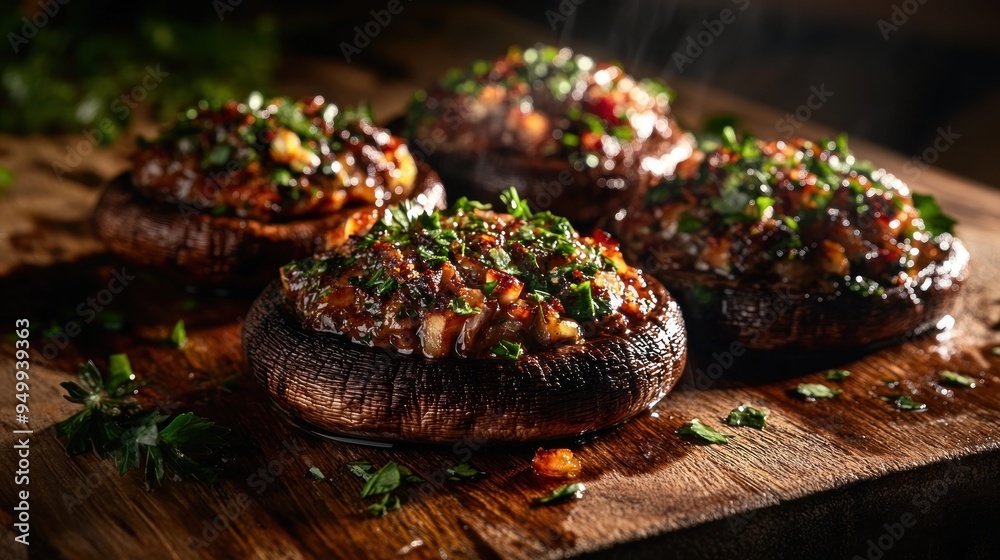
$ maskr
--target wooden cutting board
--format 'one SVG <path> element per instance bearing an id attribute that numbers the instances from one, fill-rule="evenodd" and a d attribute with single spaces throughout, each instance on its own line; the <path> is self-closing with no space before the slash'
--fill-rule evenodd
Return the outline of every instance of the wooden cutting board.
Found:
<path id="1" fill-rule="evenodd" d="M 1 334 L 11 333 L 18 317 L 31 320 L 30 437 L 30 552 L 37 558 L 552 558 L 596 554 L 602 557 L 655 558 L 703 555 L 846 557 L 995 556 L 989 526 L 1000 518 L 1000 357 L 991 352 L 1000 342 L 1000 249 L 996 243 L 1000 193 L 929 168 L 906 178 L 917 191 L 933 193 L 960 222 L 958 233 L 973 254 L 972 275 L 947 331 L 893 345 L 867 355 L 829 355 L 810 359 L 772 360 L 708 351 L 695 353 L 677 389 L 648 414 L 587 442 L 568 442 L 583 463 L 584 499 L 546 507 L 533 507 L 531 502 L 558 484 L 537 480 L 528 469 L 534 447 L 499 448 L 473 440 L 452 448 L 375 448 L 323 440 L 287 423 L 248 376 L 239 345 L 240 323 L 250 303 L 238 298 L 191 294 L 113 259 L 93 237 L 87 219 L 102 182 L 124 167 L 120 152 L 96 153 L 68 179 L 56 182 L 49 165 L 74 138 L 0 138 L 0 163 L 13 168 L 19 179 L 0 206 Z M 113 352 L 127 352 L 157 407 L 166 412 L 193 410 L 231 429 L 232 457 L 218 487 L 179 482 L 149 488 L 137 473 L 120 478 L 112 464 L 89 456 L 67 458 L 52 426 L 76 410 L 58 384 L 72 379 L 77 364 L 89 358 L 101 363 Z M 407 464 L 431 481 L 386 518 L 371 518 L 358 494 L 362 483 L 346 471 L 345 463 L 354 459 Z M 436 56 L 419 57 L 386 47 L 413 64 L 411 82 L 384 87 L 376 80 L 356 80 L 359 68 L 310 62 L 312 91 L 334 91 L 348 81 L 376 99 L 376 108 L 401 108 L 408 91 L 440 70 L 420 62 L 448 60 L 445 45 Z M 688 124 L 720 111 L 741 114 L 747 127 L 771 137 L 779 113 L 685 82 L 674 82 L 682 97 L 677 109 Z M 727 428 L 735 437 L 727 446 L 702 446 L 673 434 L 686 421 L 696 417 L 720 429 L 726 413 L 743 402 L 771 410 L 767 429 Z M 15 431 L 13 374 L 5 374 L 0 397 L 0 485 L 6 504 L 14 504 Z M 832 366 L 852 371 L 839 397 L 810 404 L 786 394 L 800 382 L 824 382 L 821 372 Z M 29 550 L 13 542 L 14 510 L 9 505 L 0 511 L 5 532 L 0 557 L 25 558 Z M 466 459 L 489 475 L 468 483 L 442 482 L 444 468 Z M 88 298 L 125 317 L 121 331 L 103 329 L 101 317 L 86 323 Z M 878 395 L 903 391 L 929 406 L 925 412 L 896 411 Z M 892 170 L 903 169 L 903 158 L 855 140 L 856 151 Z M 977 378 L 977 389 L 944 388 L 936 380 L 944 368 Z M 41 333 L 72 320 L 83 327 L 61 347 Z M 190 341 L 181 351 L 162 342 L 177 319 L 185 320 Z M 0 344 L 0 369 L 14 372 L 14 348 L 9 339 Z M 118 294 L 105 293 L 115 275 L 134 276 Z M 305 474 L 314 465 L 328 477 L 318 482 Z M 825 131 L 808 122 L 800 132 L 812 136 Z M 902 385 L 891 391 L 882 384 L 890 377 Z"/>

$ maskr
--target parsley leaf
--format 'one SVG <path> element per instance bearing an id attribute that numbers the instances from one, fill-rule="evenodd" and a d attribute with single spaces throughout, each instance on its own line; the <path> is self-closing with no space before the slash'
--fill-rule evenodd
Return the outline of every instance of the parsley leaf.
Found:
<path id="1" fill-rule="evenodd" d="M 900 410 L 923 410 L 927 408 L 926 404 L 914 401 L 910 395 L 899 394 L 897 395 L 882 395 L 882 398 L 887 400 L 896 408 Z"/>
<path id="2" fill-rule="evenodd" d="M 471 212 L 474 210 L 492 210 L 492 205 L 471 200 L 463 196 L 453 203 L 450 209 L 452 213 L 463 212 Z"/>
<path id="3" fill-rule="evenodd" d="M 480 309 L 471 307 L 462 297 L 457 297 L 451 300 L 450 306 L 453 312 L 459 315 L 470 315 L 478 313 Z"/>
<path id="4" fill-rule="evenodd" d="M 578 321 L 587 321 L 595 319 L 611 312 L 610 304 L 603 300 L 592 296 L 590 280 L 569 287 L 567 293 L 562 302 L 566 310 L 567 315 Z"/>
<path id="5" fill-rule="evenodd" d="M 401 480 L 401 474 L 397 463 L 390 461 L 378 470 L 371 474 L 361 492 L 361 497 L 364 498 L 379 494 L 390 492 L 399 487 Z"/>
<path id="6" fill-rule="evenodd" d="M 942 383 L 971 388 L 975 388 L 977 385 L 975 379 L 959 374 L 953 371 L 945 370 L 939 373 L 939 378 Z"/>
<path id="7" fill-rule="evenodd" d="M 115 373 L 105 380 L 92 361 L 81 365 L 78 374 L 79 384 L 72 382 L 61 383 L 67 391 L 67 400 L 84 406 L 83 410 L 56 424 L 57 437 L 66 439 L 66 451 L 71 456 L 91 450 L 100 457 L 112 457 L 122 476 L 132 469 L 144 470 L 147 480 L 161 482 L 170 471 L 181 479 L 195 480 L 209 484 L 215 483 L 218 473 L 217 467 L 199 464 L 198 456 L 208 458 L 217 450 L 228 445 L 221 435 L 227 430 L 215 426 L 211 421 L 188 412 L 172 418 L 155 412 L 142 412 L 134 402 L 124 396 L 131 392 L 136 384 L 126 357 L 122 354 L 113 358 Z"/>
<path id="8" fill-rule="evenodd" d="M 447 468 L 444 470 L 449 476 L 447 480 L 454 481 L 468 480 L 487 475 L 487 473 L 479 470 L 467 462 L 463 462 Z"/>
<path id="9" fill-rule="evenodd" d="M 914 206 L 918 212 L 927 230 L 933 235 L 938 235 L 944 233 L 953 233 L 955 225 L 957 221 L 943 212 L 933 196 L 914 193 L 912 195 Z"/>
<path id="10" fill-rule="evenodd" d="M 755 408 L 747 404 L 742 404 L 730 412 L 724 423 L 733 426 L 747 426 L 755 428 L 759 430 L 766 426 L 766 419 L 769 414 L 767 411 Z"/>
<path id="11" fill-rule="evenodd" d="M 683 436 L 688 436 L 707 444 L 728 444 L 728 438 L 733 436 L 727 434 L 723 434 L 707 426 L 695 418 L 683 425 L 676 433 Z"/>
<path id="12" fill-rule="evenodd" d="M 371 477 L 375 470 L 373 466 L 370 462 L 363 460 L 355 460 L 347 463 L 347 467 L 350 472 L 356 476 L 366 481 Z"/>
<path id="13" fill-rule="evenodd" d="M 532 219 L 532 213 L 526 201 L 522 200 L 514 187 L 510 187 L 502 192 L 499 197 L 501 201 L 505 204 L 509 214 L 517 218 L 528 220 Z"/>
<path id="14" fill-rule="evenodd" d="M 388 512 L 400 509 L 400 501 L 398 497 L 390 493 L 385 493 L 380 501 L 369 505 L 367 507 L 369 511 L 373 516 L 378 517 L 385 516 Z"/>
<path id="15" fill-rule="evenodd" d="M 583 483 L 577 482 L 573 482 L 561 486 L 555 489 L 549 495 L 535 499 L 536 504 L 541 505 L 582 498 L 583 493 L 586 489 Z"/>
<path id="16" fill-rule="evenodd" d="M 832 398 L 842 393 L 842 391 L 822 384 L 808 383 L 804 383 L 799 385 L 794 389 L 794 393 L 800 397 L 808 401 L 812 401 L 823 398 Z"/>
<path id="17" fill-rule="evenodd" d="M 838 382 L 846 380 L 851 374 L 851 372 L 847 370 L 839 369 L 831 369 L 826 371 L 824 375 L 826 380 Z"/>
<path id="18" fill-rule="evenodd" d="M 502 340 L 490 349 L 498 357 L 516 361 L 522 354 L 522 348 L 520 343 L 519 343 Z"/>
<path id="19" fill-rule="evenodd" d="M 311 477 L 316 480 L 323 480 L 326 478 L 324 474 L 318 467 L 313 466 L 308 469 L 307 474 Z"/>
<path id="20" fill-rule="evenodd" d="M 178 320 L 173 327 L 170 334 L 169 340 L 174 347 L 180 349 L 186 345 L 187 341 L 187 336 L 185 326 L 183 320 Z"/>
<path id="21" fill-rule="evenodd" d="M 490 295 L 494 291 L 498 284 L 498 281 L 491 281 L 484 283 L 481 289 L 484 295 Z"/>

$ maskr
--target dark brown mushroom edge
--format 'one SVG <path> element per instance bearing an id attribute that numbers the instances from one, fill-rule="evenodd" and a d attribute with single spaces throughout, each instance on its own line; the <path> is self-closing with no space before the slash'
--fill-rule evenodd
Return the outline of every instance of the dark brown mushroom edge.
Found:
<path id="1" fill-rule="evenodd" d="M 726 128 L 720 142 L 706 146 L 678 168 L 677 176 L 653 188 L 612 226 L 621 236 L 625 254 L 662 281 L 681 303 L 693 339 L 700 336 L 707 342 L 737 341 L 748 349 L 806 351 L 867 348 L 948 323 L 947 314 L 968 274 L 969 253 L 951 233 L 955 221 L 943 214 L 932 197 L 911 192 L 900 180 L 866 162 L 857 161 L 848 149 L 845 136 L 817 142 L 801 139 L 766 142 L 747 137 L 740 142 L 731 128 Z"/>
<path id="2" fill-rule="evenodd" d="M 245 102 L 231 101 L 215 108 L 203 103 L 186 111 L 153 142 L 142 141 L 132 157 L 133 169 L 113 180 L 99 201 L 94 216 L 97 233 L 111 251 L 140 266 L 152 268 L 188 285 L 258 292 L 288 260 L 309 256 L 323 246 L 324 233 L 357 221 L 353 218 L 407 198 L 429 208 L 444 206 L 444 189 L 435 173 L 424 166 L 418 166 L 402 140 L 371 124 L 370 117 L 360 111 L 344 110 L 317 97 L 295 102 L 281 97 L 267 101 L 255 93 Z"/>
<path id="3" fill-rule="evenodd" d="M 512 189 L 505 195 L 507 214 L 461 198 L 449 210 L 425 214 L 405 204 L 391 208 L 367 235 L 354 237 L 334 250 L 289 264 L 253 305 L 243 328 L 242 343 L 250 369 L 278 406 L 303 421 L 331 433 L 381 441 L 448 443 L 472 437 L 497 444 L 568 437 L 611 427 L 650 408 L 674 387 L 686 360 L 686 335 L 679 307 L 659 282 L 626 264 L 615 241 L 606 232 L 581 237 L 565 219 L 546 212 L 532 213 Z"/>
<path id="4" fill-rule="evenodd" d="M 630 191 L 646 187 L 671 173 L 678 162 L 690 156 L 694 140 L 680 129 L 670 113 L 671 90 L 655 80 L 636 80 L 615 64 L 598 62 L 565 48 L 541 46 L 524 50 L 515 48 L 492 64 L 481 60 L 464 69 L 451 70 L 434 87 L 416 93 L 407 118 L 408 136 L 415 153 L 421 154 L 442 176 L 451 193 L 496 203 L 501 192 L 512 185 L 536 208 L 551 210 L 579 226 L 589 225 L 626 203 Z"/>

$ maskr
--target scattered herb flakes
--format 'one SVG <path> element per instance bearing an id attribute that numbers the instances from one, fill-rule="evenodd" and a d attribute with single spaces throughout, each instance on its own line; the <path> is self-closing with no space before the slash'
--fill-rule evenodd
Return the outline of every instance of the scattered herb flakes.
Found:
<path id="1" fill-rule="evenodd" d="M 801 398 L 811 401 L 823 398 L 832 398 L 844 392 L 839 389 L 833 388 L 822 384 L 810 383 L 804 383 L 799 385 L 794 389 L 794 393 Z"/>
<path id="2" fill-rule="evenodd" d="M 539 505 L 543 505 L 565 501 L 573 499 L 581 499 L 586 488 L 581 482 L 572 482 L 558 487 L 546 496 L 535 499 L 535 503 Z"/>
<path id="3" fill-rule="evenodd" d="M 726 434 L 723 434 L 707 426 L 696 418 L 683 425 L 680 429 L 675 432 L 679 435 L 688 436 L 708 444 L 728 444 L 728 438 L 734 436 Z"/>
<path id="4" fill-rule="evenodd" d="M 977 384 L 975 379 L 965 376 L 953 371 L 947 370 L 939 372 L 940 383 L 971 388 L 976 388 Z"/>
<path id="5" fill-rule="evenodd" d="M 883 385 L 887 387 L 888 388 L 895 388 L 899 387 L 899 381 L 894 379 L 888 378 L 882 380 Z"/>
<path id="6" fill-rule="evenodd" d="M 484 471 L 479 470 L 467 462 L 462 462 L 446 469 L 445 472 L 449 475 L 448 480 L 453 481 L 458 481 L 474 479 L 486 475 Z"/>
<path id="7" fill-rule="evenodd" d="M 923 410 L 927 408 L 926 404 L 914 401 L 910 395 L 899 394 L 897 395 L 882 395 L 882 398 L 887 400 L 896 408 L 900 410 Z"/>
<path id="8" fill-rule="evenodd" d="M 364 498 L 393 491 L 399 487 L 401 482 L 401 475 L 398 464 L 392 461 L 388 461 L 383 467 L 371 474 L 361 492 L 361 497 Z"/>
<path id="9" fill-rule="evenodd" d="M 324 474 L 318 467 L 313 466 L 308 469 L 307 474 L 311 477 L 316 480 L 323 480 L 326 478 Z"/>
<path id="10" fill-rule="evenodd" d="M 178 320 L 173 327 L 170 334 L 169 341 L 175 348 L 182 349 L 187 343 L 187 336 L 185 326 L 183 320 Z"/>
<path id="11" fill-rule="evenodd" d="M 369 505 L 367 507 L 372 516 L 379 517 L 383 516 L 392 511 L 400 509 L 401 505 L 398 497 L 389 493 L 385 493 L 382 497 L 380 501 Z"/>
<path id="12" fill-rule="evenodd" d="M 736 427 L 741 426 L 747 426 L 761 430 L 766 426 L 766 419 L 769 414 L 767 411 L 755 408 L 747 404 L 742 404 L 730 412 L 725 421 L 727 425 Z"/>
<path id="13" fill-rule="evenodd" d="M 824 375 L 825 379 L 829 381 L 840 382 L 845 380 L 851 376 L 851 372 L 847 370 L 839 369 L 831 369 L 826 371 Z"/>

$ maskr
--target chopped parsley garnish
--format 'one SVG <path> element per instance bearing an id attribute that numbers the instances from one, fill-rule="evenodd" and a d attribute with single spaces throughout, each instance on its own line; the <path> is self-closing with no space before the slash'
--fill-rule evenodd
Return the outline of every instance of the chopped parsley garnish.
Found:
<path id="1" fill-rule="evenodd" d="M 368 460 L 355 460 L 347 463 L 347 468 L 350 473 L 365 481 L 360 494 L 361 499 L 376 497 L 377 501 L 366 506 L 370 514 L 376 517 L 380 517 L 401 507 L 401 502 L 399 498 L 394 492 L 409 485 L 418 485 L 428 482 L 407 466 L 390 461 L 377 470 Z M 480 471 L 468 463 L 464 462 L 444 469 L 448 481 L 466 481 L 485 476 L 485 472 Z"/>
<path id="2" fill-rule="evenodd" d="M 975 379 L 965 376 L 953 371 L 947 370 L 939 372 L 939 379 L 943 384 L 947 384 L 971 388 L 975 388 L 977 385 Z"/>
<path id="3" fill-rule="evenodd" d="M 900 394 L 898 395 L 883 395 L 882 398 L 887 400 L 896 408 L 900 410 L 923 410 L 927 408 L 926 404 L 914 401 L 910 395 Z"/>
<path id="4" fill-rule="evenodd" d="M 451 302 L 451 308 L 457 315 L 470 315 L 478 313 L 479 309 L 471 307 L 462 297 L 456 297 Z"/>
<path id="5" fill-rule="evenodd" d="M 520 343 L 506 341 L 501 341 L 492 347 L 491 351 L 498 357 L 511 360 L 516 360 L 522 355 L 522 348 Z"/>
<path id="6" fill-rule="evenodd" d="M 491 294 L 498 285 L 498 281 L 490 281 L 483 284 L 481 291 L 487 296 Z"/>
<path id="7" fill-rule="evenodd" d="M 755 408 L 747 404 L 742 404 L 730 412 L 726 419 L 725 423 L 731 426 L 747 426 L 755 428 L 759 430 L 766 426 L 766 419 L 769 414 L 767 411 Z"/>
<path id="8" fill-rule="evenodd" d="M 571 482 L 563 485 L 555 489 L 547 495 L 536 499 L 535 502 L 538 505 L 543 505 L 582 498 L 583 494 L 586 489 L 585 484 L 578 482 Z"/>
<path id="9" fill-rule="evenodd" d="M 170 473 L 180 478 L 210 484 L 215 482 L 219 469 L 213 465 L 206 466 L 200 461 L 214 459 L 213 454 L 228 445 L 221 435 L 226 431 L 206 419 L 188 412 L 172 418 L 156 411 L 143 411 L 130 397 L 137 384 L 126 355 L 119 354 L 112 356 L 109 376 L 105 379 L 93 362 L 81 363 L 78 373 L 78 383 L 69 381 L 61 384 L 67 391 L 66 399 L 85 408 L 55 425 L 57 437 L 66 439 L 66 452 L 72 456 L 92 451 L 100 457 L 112 457 L 121 476 L 133 469 L 142 470 L 149 481 L 161 482 Z"/>
<path id="10" fill-rule="evenodd" d="M 835 397 L 843 392 L 839 389 L 833 388 L 822 384 L 808 383 L 804 383 L 799 385 L 794 389 L 794 393 L 798 396 L 806 400 L 826 399 Z"/>
<path id="11" fill-rule="evenodd" d="M 847 370 L 841 369 L 831 369 L 826 371 L 824 375 L 826 380 L 830 381 L 839 382 L 846 380 L 851 374 L 851 372 Z"/>
<path id="12" fill-rule="evenodd" d="M 931 236 L 953 232 L 955 220 L 944 214 L 931 196 L 918 194 L 911 194 L 894 177 L 851 155 L 845 135 L 815 142 L 798 138 L 775 142 L 760 141 L 747 134 L 740 137 L 732 127 L 726 126 L 701 147 L 705 155 L 700 162 L 648 189 L 645 200 L 647 207 L 661 204 L 670 209 L 648 224 L 642 222 L 633 226 L 657 234 L 656 228 L 675 227 L 678 233 L 706 232 L 694 239 L 665 230 L 664 238 L 675 246 L 682 267 L 713 270 L 720 275 L 761 278 L 790 277 L 781 261 L 809 259 L 808 266 L 823 273 L 823 281 L 839 282 L 847 292 L 864 297 L 883 297 L 898 273 L 910 273 L 915 259 L 900 258 L 913 248 L 920 250 L 927 243 L 922 232 Z M 850 232 L 865 231 L 863 237 L 884 240 L 871 243 L 877 248 L 892 248 L 879 256 L 864 258 L 851 250 Z M 729 254 L 727 259 L 707 258 L 703 255 Z M 894 230 L 887 223 L 906 224 Z"/>
<path id="13" fill-rule="evenodd" d="M 728 444 L 728 438 L 733 437 L 732 435 L 723 434 L 707 426 L 695 418 L 683 425 L 676 433 L 683 436 L 687 436 L 706 444 Z"/>
<path id="14" fill-rule="evenodd" d="M 610 311 L 606 302 L 592 297 L 591 286 L 590 282 L 586 281 L 579 284 L 570 286 L 568 296 L 562 301 L 565 307 L 568 315 L 572 318 L 579 321 L 587 321 L 596 319 L 598 316 L 606 314 Z"/>

